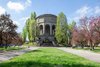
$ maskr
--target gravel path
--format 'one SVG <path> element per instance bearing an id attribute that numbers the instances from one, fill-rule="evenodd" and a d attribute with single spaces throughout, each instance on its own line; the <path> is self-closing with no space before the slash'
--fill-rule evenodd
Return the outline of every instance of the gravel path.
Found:
<path id="1" fill-rule="evenodd" d="M 79 56 L 83 57 L 90 60 L 97 62 L 100 62 L 100 54 L 89 51 L 85 50 L 76 50 L 76 49 L 61 47 L 63 48 L 57 48 L 66 52 L 67 52 L 78 55 Z"/>
<path id="2" fill-rule="evenodd" d="M 0 62 L 2 62 L 10 59 L 16 56 L 22 55 L 23 54 L 29 51 L 35 50 L 39 48 L 40 47 L 29 47 L 31 48 L 27 48 L 22 50 L 10 51 L 0 53 Z"/>

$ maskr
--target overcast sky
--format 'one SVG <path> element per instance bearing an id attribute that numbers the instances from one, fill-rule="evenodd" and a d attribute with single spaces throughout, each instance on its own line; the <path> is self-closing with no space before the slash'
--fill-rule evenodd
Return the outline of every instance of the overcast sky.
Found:
<path id="1" fill-rule="evenodd" d="M 10 14 L 11 15 L 11 19 L 15 22 L 14 23 L 18 25 L 18 27 L 17 32 L 21 32 L 23 27 L 25 24 L 26 19 L 29 17 L 31 12 L 35 11 L 37 14 L 37 16 L 43 14 L 49 14 L 47 13 L 58 15 L 58 13 L 63 12 L 64 12 L 67 17 L 68 21 L 69 24 L 72 20 L 79 21 L 77 20 L 84 16 L 93 16 L 100 15 L 100 0 L 0 0 L 0 14 L 2 14 L 6 12 Z"/>

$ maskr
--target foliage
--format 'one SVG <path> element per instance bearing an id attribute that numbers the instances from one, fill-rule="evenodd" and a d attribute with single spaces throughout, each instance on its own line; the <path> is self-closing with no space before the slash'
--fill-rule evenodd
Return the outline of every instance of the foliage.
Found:
<path id="1" fill-rule="evenodd" d="M 30 41 L 31 41 L 35 40 L 36 34 L 36 13 L 34 12 L 35 13 L 31 13 L 30 22 L 29 28 L 30 36 Z"/>
<path id="2" fill-rule="evenodd" d="M 75 28 L 74 29 L 73 33 L 72 34 L 72 38 L 73 44 L 80 44 L 81 47 L 82 45 L 82 48 L 85 46 L 90 46 L 90 49 L 93 50 L 96 45 L 100 43 L 100 17 L 89 17 L 91 18 L 83 17 L 85 18 L 81 18 L 79 23 L 80 23 L 79 27 Z M 84 45 L 84 44 L 85 44 L 86 45 Z"/>
<path id="3" fill-rule="evenodd" d="M 16 31 L 17 27 L 10 18 L 10 15 L 6 13 L 1 15 L 0 16 L 0 46 L 5 46 L 6 48 L 12 44 L 14 43 L 12 43 L 16 38 L 16 37 L 18 34 Z M 17 39 L 17 40 L 18 40 L 19 39 Z"/>
<path id="4" fill-rule="evenodd" d="M 58 43 L 60 43 L 67 44 L 68 42 L 68 35 L 67 30 L 68 32 L 68 28 L 67 25 L 68 27 L 66 16 L 64 15 L 65 14 L 61 12 L 58 16 L 57 18 L 56 29 L 55 36 Z"/>
<path id="5" fill-rule="evenodd" d="M 36 35 L 36 13 L 34 12 L 35 13 L 31 13 L 30 19 L 29 17 L 26 21 L 26 25 L 25 25 L 27 33 L 26 35 L 28 36 L 28 39 L 31 43 L 34 39 L 35 41 Z"/>
<path id="6" fill-rule="evenodd" d="M 12 43 L 10 44 L 14 44 L 11 46 L 21 46 L 23 43 L 23 38 L 22 40 L 21 34 L 16 34 L 18 35 L 14 36 L 13 40 L 12 38 Z"/>
<path id="7" fill-rule="evenodd" d="M 24 42 L 26 42 L 27 34 L 27 32 L 26 25 L 23 29 L 22 36 Z"/>
<path id="8" fill-rule="evenodd" d="M 26 26 L 25 24 L 26 27 L 28 39 L 30 42 L 30 38 L 29 27 L 29 17 L 26 21 Z"/>
<path id="9" fill-rule="evenodd" d="M 68 24 L 68 46 L 72 46 L 70 45 L 71 43 L 72 37 L 72 33 L 76 25 L 76 22 L 74 21 L 71 22 L 73 23 Z"/>

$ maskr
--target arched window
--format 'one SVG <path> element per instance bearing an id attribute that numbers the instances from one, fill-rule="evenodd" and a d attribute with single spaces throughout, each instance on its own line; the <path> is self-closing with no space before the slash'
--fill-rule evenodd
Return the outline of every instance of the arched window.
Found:
<path id="1" fill-rule="evenodd" d="M 54 36 L 55 32 L 55 25 L 52 25 L 52 33 Z"/>
<path id="2" fill-rule="evenodd" d="M 50 35 L 50 25 L 46 24 L 45 27 L 45 35 Z"/>
<path id="3" fill-rule="evenodd" d="M 39 27 L 40 31 L 40 35 L 43 35 L 43 25 L 40 25 Z"/>

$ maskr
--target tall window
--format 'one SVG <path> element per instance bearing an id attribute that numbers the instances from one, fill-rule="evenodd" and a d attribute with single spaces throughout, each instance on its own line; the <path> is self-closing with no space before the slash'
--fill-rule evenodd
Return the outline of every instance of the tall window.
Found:
<path id="1" fill-rule="evenodd" d="M 50 35 L 50 27 L 47 23 L 47 25 L 45 25 L 45 35 Z"/>
<path id="2" fill-rule="evenodd" d="M 55 25 L 53 25 L 52 28 L 52 33 L 54 36 L 55 32 Z"/>
<path id="3" fill-rule="evenodd" d="M 41 25 L 39 26 L 40 30 L 40 35 L 43 35 L 43 25 Z"/>

